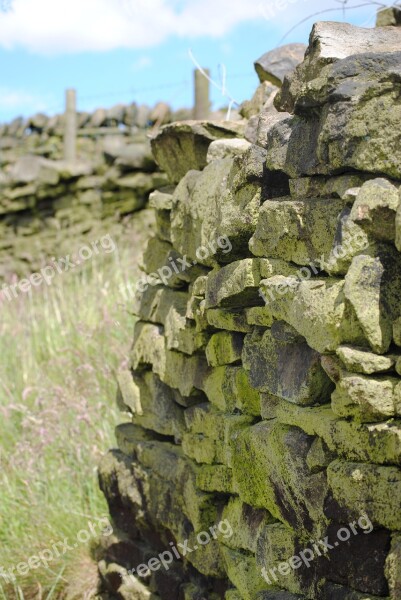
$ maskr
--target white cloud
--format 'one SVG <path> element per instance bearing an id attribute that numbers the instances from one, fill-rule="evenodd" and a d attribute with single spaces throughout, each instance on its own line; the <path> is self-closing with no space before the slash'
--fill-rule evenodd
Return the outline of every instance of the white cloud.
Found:
<path id="1" fill-rule="evenodd" d="M 141 56 L 133 63 L 132 67 L 132 71 L 137 72 L 151 66 L 153 62 L 151 58 L 151 57 L 144 55 L 142 56 Z"/>
<path id="2" fill-rule="evenodd" d="M 0 109 L 7 111 L 11 109 L 13 113 L 18 112 L 25 114 L 28 110 L 30 113 L 35 112 L 46 112 L 52 99 L 30 93 L 20 89 L 19 90 L 6 87 L 0 85 Z"/>
<path id="3" fill-rule="evenodd" d="M 108 0 L 14 0 L 13 12 L 0 15 L 0 46 L 7 48 L 23 47 L 33 52 L 48 54 L 88 51 L 104 51 L 119 48 L 139 49 L 155 46 L 173 35 L 188 38 L 205 35 L 220 38 L 240 23 L 252 20 L 264 21 L 267 15 L 270 22 L 282 32 L 302 18 L 316 11 L 316 0 Z M 339 5 L 335 0 L 320 0 L 319 10 Z M 329 14 L 320 18 L 335 19 L 340 15 Z M 364 14 L 370 14 L 368 8 Z"/>

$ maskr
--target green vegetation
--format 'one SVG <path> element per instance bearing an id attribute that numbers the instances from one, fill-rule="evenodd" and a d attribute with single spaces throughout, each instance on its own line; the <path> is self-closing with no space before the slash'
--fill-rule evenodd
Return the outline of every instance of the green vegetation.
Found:
<path id="1" fill-rule="evenodd" d="M 137 278 L 134 253 L 139 251 L 139 240 L 131 231 L 128 242 L 119 243 L 117 253 L 96 257 L 84 271 L 67 273 L 53 280 L 53 285 L 34 289 L 30 295 L 22 294 L 11 303 L 5 299 L 1 300 L 0 345 L 1 356 L 0 369 L 0 567 L 7 571 L 59 542 L 60 551 L 65 537 L 73 547 L 81 530 L 91 532 L 89 523 L 107 515 L 107 506 L 98 488 L 97 465 L 103 453 L 114 445 L 114 426 L 120 418 L 115 407 L 115 382 L 114 371 L 125 363 L 132 336 L 133 321 L 123 292 L 128 282 Z M 91 540 L 51 561 L 47 569 L 42 565 L 23 576 L 17 574 L 16 584 L 7 583 L 4 577 L 0 577 L 0 599 L 49 600 L 64 598 L 69 600 L 95 597 L 97 574 L 93 554 L 96 540 L 92 534 Z"/>

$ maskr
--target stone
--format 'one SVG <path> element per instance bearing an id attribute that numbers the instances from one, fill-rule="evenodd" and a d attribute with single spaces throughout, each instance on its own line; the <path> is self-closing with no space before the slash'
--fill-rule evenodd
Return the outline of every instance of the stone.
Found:
<path id="1" fill-rule="evenodd" d="M 251 327 L 247 322 L 244 311 L 233 311 L 221 309 L 207 309 L 206 314 L 209 325 L 217 329 L 221 329 L 235 332 L 248 333 L 251 331 Z"/>
<path id="2" fill-rule="evenodd" d="M 303 61 L 307 46 L 303 44 L 294 43 L 282 46 L 266 53 L 262 56 L 254 63 L 255 69 L 261 82 L 268 81 L 277 86 L 281 87 L 285 77 L 291 74 L 299 64 Z"/>
<path id="3" fill-rule="evenodd" d="M 262 301 L 259 292 L 259 285 L 264 277 L 280 273 L 289 274 L 294 272 L 293 268 L 285 262 L 281 260 L 253 259 L 249 258 L 240 261 L 236 261 L 229 265 L 213 272 L 208 276 L 206 290 L 206 308 L 218 307 L 225 308 L 239 308 L 262 305 Z"/>
<path id="4" fill-rule="evenodd" d="M 143 278 L 144 284 L 140 287 L 144 288 L 147 284 L 153 286 L 162 283 L 172 288 L 180 288 L 202 274 L 202 268 L 190 262 L 178 252 L 175 249 L 169 242 L 163 241 L 155 237 L 149 239 L 142 258 L 144 270 L 150 277 Z"/>
<path id="5" fill-rule="evenodd" d="M 267 584 L 277 589 L 284 588 L 293 593 L 303 592 L 307 598 L 317 597 L 319 586 L 319 572 L 321 568 L 322 558 L 316 556 L 314 561 L 309 564 L 307 569 L 299 555 L 308 544 L 297 537 L 296 533 L 291 529 L 279 523 L 265 525 L 257 541 L 256 559 L 262 575 Z M 293 569 L 290 565 L 291 558 L 297 567 Z"/>
<path id="6" fill-rule="evenodd" d="M 208 164 L 214 161 L 243 155 L 251 146 L 250 142 L 244 139 L 235 138 L 233 139 L 223 139 L 212 141 L 208 149 L 206 160 Z"/>
<path id="7" fill-rule="evenodd" d="M 401 526 L 401 507 L 400 503 L 401 491 L 401 471 L 397 468 L 380 466 L 362 463 L 355 463 L 338 460 L 330 464 L 327 471 L 329 485 L 336 501 L 348 510 L 353 518 L 366 514 L 374 526 L 381 526 L 393 530 L 399 530 Z"/>
<path id="8" fill-rule="evenodd" d="M 374 422 L 383 421 L 389 418 L 396 416 L 397 412 L 395 398 L 395 387 L 399 382 L 399 380 L 391 377 L 381 378 L 376 378 L 345 372 L 342 375 L 332 395 L 332 408 L 334 413 L 341 417 L 352 417 L 358 422 Z"/>
<path id="9" fill-rule="evenodd" d="M 149 195 L 149 207 L 158 210 L 164 210 L 171 211 L 172 207 L 172 201 L 173 195 L 175 188 L 174 186 L 167 186 L 154 191 Z"/>
<path id="10" fill-rule="evenodd" d="M 394 341 L 397 346 L 401 346 L 401 317 L 398 317 L 393 323 L 393 337 Z"/>
<path id="11" fill-rule="evenodd" d="M 256 118 L 262 111 L 274 114 L 277 112 L 273 105 L 274 99 L 278 91 L 278 87 L 265 80 L 259 85 L 251 99 L 245 101 L 241 104 L 240 111 L 241 116 L 249 120 Z M 250 124 L 249 121 L 245 134 L 245 139 L 252 141 L 249 137 L 250 129 L 249 130 Z"/>
<path id="12" fill-rule="evenodd" d="M 55 165 L 51 171 L 49 166 L 54 164 L 52 162 L 37 156 L 23 156 L 16 161 L 12 166 L 10 175 L 13 181 L 19 185 L 37 182 L 40 177 L 41 173 L 43 173 L 42 178 L 41 176 L 42 183 L 47 183 L 55 186 L 58 183 L 59 179 Z"/>
<path id="13" fill-rule="evenodd" d="M 106 138 L 103 143 L 103 150 L 106 160 L 114 163 L 124 171 L 133 171 L 137 170 L 144 171 L 155 171 L 155 163 L 151 153 L 150 145 L 148 142 L 131 144 L 127 144 L 122 141 L 120 136 L 116 138 Z"/>
<path id="14" fill-rule="evenodd" d="M 201 465 L 197 473 L 196 484 L 199 489 L 206 492 L 215 492 L 227 494 L 230 494 L 234 492 L 233 487 L 233 481 L 232 470 L 228 467 L 224 465 Z"/>
<path id="15" fill-rule="evenodd" d="M 299 82 L 281 105 L 282 111 L 295 112 L 296 116 L 283 120 L 268 132 L 268 145 L 267 164 L 270 169 L 283 171 L 291 177 L 334 174 L 345 169 L 385 175 L 399 180 L 401 176 L 399 153 L 395 133 L 400 121 L 400 111 L 394 104 L 392 93 L 393 87 L 397 85 L 397 70 L 400 59 L 395 49 L 399 43 L 399 39 L 393 51 L 376 54 L 369 52 L 365 54 L 357 54 L 328 65 L 318 72 L 318 77 L 310 81 Z M 401 37 L 400 28 L 391 28 L 397 38 Z M 385 79 L 388 83 L 386 94 L 381 90 Z M 391 37 L 385 35 L 384 39 L 392 46 Z M 387 27 L 374 31 L 388 32 Z M 388 118 L 383 116 L 387 113 L 392 115 Z"/>
<path id="16" fill-rule="evenodd" d="M 213 335 L 210 340 L 206 348 L 206 356 L 209 366 L 216 367 L 239 362 L 241 360 L 241 356 L 243 344 L 243 338 L 242 334 L 223 331 Z"/>
<path id="17" fill-rule="evenodd" d="M 249 248 L 255 256 L 282 259 L 302 265 L 308 265 L 313 261 L 320 259 L 322 255 L 328 256 L 332 247 L 337 227 L 338 218 L 343 207 L 342 200 L 325 199 L 295 200 L 279 199 L 281 200 L 269 200 L 262 205 L 256 230 L 250 241 Z M 312 271 L 309 276 L 313 275 Z"/>
<path id="18" fill-rule="evenodd" d="M 371 594 L 367 595 L 356 591 L 344 586 L 328 582 L 323 585 L 321 590 L 322 600 L 379 600 L 379 597 Z"/>
<path id="19" fill-rule="evenodd" d="M 392 322 L 399 317 L 401 308 L 399 301 L 401 290 L 401 268 L 400 255 L 389 244 L 371 248 L 368 252 L 355 257 L 345 278 L 344 294 L 352 306 L 372 350 L 382 355 L 388 351 L 392 340 Z"/>
<path id="20" fill-rule="evenodd" d="M 397 26 L 401 26 L 401 12 L 400 8 L 394 6 L 387 8 L 379 9 L 377 13 L 376 27 Z"/>
<path id="21" fill-rule="evenodd" d="M 158 102 L 151 111 L 149 116 L 149 120 L 154 123 L 158 126 L 170 122 L 171 118 L 171 110 L 168 104 L 164 102 Z"/>
<path id="22" fill-rule="evenodd" d="M 109 109 L 107 110 L 106 115 L 107 121 L 111 122 L 113 125 L 117 125 L 123 122 L 125 110 L 125 106 L 124 105 L 120 103 L 115 105 Z"/>
<path id="23" fill-rule="evenodd" d="M 397 250 L 401 251 L 401 204 L 399 204 L 398 207 L 396 214 L 395 225 L 395 243 Z M 401 190 L 400 192 L 400 198 L 401 196 Z"/>
<path id="24" fill-rule="evenodd" d="M 232 166 L 232 159 L 227 159 L 214 162 L 205 168 L 203 173 L 191 171 L 184 177 L 178 185 L 173 196 L 173 205 L 171 215 L 171 233 L 173 245 L 177 250 L 191 259 L 207 266 L 216 266 L 216 260 L 215 255 L 217 247 L 217 237 L 218 201 L 225 191 L 227 178 Z M 211 241 L 216 245 L 214 251 L 210 246 Z M 199 248 L 205 248 L 204 254 L 199 252 Z"/>
<path id="25" fill-rule="evenodd" d="M 245 311 L 246 319 L 248 324 L 260 327 L 271 327 L 273 323 L 273 317 L 267 305 L 266 306 L 258 307 L 246 308 Z"/>
<path id="26" fill-rule="evenodd" d="M 254 554 L 256 553 L 258 538 L 263 528 L 268 524 L 274 523 L 275 519 L 265 510 L 255 509 L 244 503 L 237 497 L 232 497 L 224 508 L 222 518 L 227 520 L 230 524 L 233 532 L 233 535 L 225 541 L 225 544 L 232 549 L 242 549 L 250 552 Z"/>
<path id="27" fill-rule="evenodd" d="M 124 423 L 117 426 L 115 430 L 116 438 L 119 450 L 125 454 L 125 455 L 133 458 L 137 456 L 137 447 L 141 442 L 154 440 L 158 435 L 132 423 Z"/>
<path id="28" fill-rule="evenodd" d="M 333 246 L 328 257 L 328 260 L 324 262 L 324 270 L 331 275 L 346 275 L 355 256 L 362 254 L 369 249 L 371 242 L 367 233 L 352 219 L 350 206 L 346 206 L 339 216 L 336 234 Z"/>
<path id="29" fill-rule="evenodd" d="M 225 263 L 233 261 L 247 253 L 248 242 L 256 227 L 261 199 L 261 187 L 258 180 L 262 175 L 265 157 L 262 149 L 252 147 L 242 157 L 226 158 L 210 163 L 202 172 L 190 171 L 179 183 L 173 197 L 173 206 L 171 216 L 171 234 L 174 247 L 183 254 L 203 265 L 213 267 L 220 262 Z"/>
<path id="30" fill-rule="evenodd" d="M 297 594 L 293 594 L 289 592 L 285 591 L 265 591 L 258 594 L 255 598 L 255 600 L 304 600 L 304 597 Z"/>
<path id="31" fill-rule="evenodd" d="M 382 178 L 378 178 L 367 182 L 362 185 L 351 210 L 351 219 L 376 240 L 388 242 L 394 242 L 395 238 L 395 221 L 397 209 L 400 203 L 399 189 L 387 180 Z"/>
<path id="32" fill-rule="evenodd" d="M 120 370 L 117 374 L 118 391 L 117 402 L 121 410 L 129 410 L 134 414 L 143 414 L 143 411 L 140 398 L 140 391 L 134 380 L 132 372 L 129 370 Z"/>
<path id="33" fill-rule="evenodd" d="M 319 354 L 308 346 L 303 338 L 297 335 L 286 339 L 280 335 L 287 325 L 282 322 L 275 322 L 274 329 L 266 331 L 255 329 L 253 333 L 245 337 L 244 348 L 242 357 L 244 366 L 249 372 L 251 385 L 259 391 L 268 392 L 274 396 L 302 405 L 311 405 L 329 402 L 333 385 L 321 366 Z"/>
<path id="34" fill-rule="evenodd" d="M 299 429 L 282 425 L 274 421 L 258 423 L 239 432 L 232 441 L 232 462 L 235 485 L 241 499 L 256 508 L 265 508 L 275 517 L 297 531 L 312 534 L 318 528 L 324 527 L 323 506 L 326 493 L 326 481 L 324 473 L 310 474 L 306 461 L 313 439 Z"/>
<path id="35" fill-rule="evenodd" d="M 383 423 L 375 424 L 356 423 L 339 417 L 334 414 L 330 406 L 326 406 L 312 409 L 297 406 L 287 402 L 281 401 L 276 409 L 276 417 L 281 423 L 301 428 L 309 435 L 317 435 L 324 441 L 330 451 L 334 452 L 343 458 L 355 461 L 366 462 L 370 461 L 378 464 L 389 465 L 401 465 L 401 422 L 397 420 L 391 420 Z"/>
<path id="36" fill-rule="evenodd" d="M 97 128 L 100 127 L 105 124 L 107 117 L 107 112 L 104 108 L 99 108 L 93 113 L 88 124 L 91 127 Z"/>
<path id="37" fill-rule="evenodd" d="M 184 420 L 184 411 L 176 404 L 173 391 L 155 375 L 149 371 L 144 373 L 141 377 L 135 375 L 134 379 L 139 391 L 140 404 L 141 410 L 133 414 L 133 423 L 148 430 L 154 431 L 162 435 L 174 437 L 177 441 L 181 440 L 185 429 Z"/>
<path id="38" fill-rule="evenodd" d="M 371 29 L 358 27 L 347 23 L 325 22 L 314 23 L 310 37 L 308 50 L 305 56 L 305 60 L 285 79 L 281 95 L 279 99 L 280 107 L 287 112 L 293 112 L 295 103 L 299 94 L 302 94 L 303 86 L 313 80 L 326 65 L 334 65 L 339 62 L 344 64 L 344 59 L 371 52 L 380 53 L 391 53 L 399 50 L 401 34 L 396 28 L 390 30 L 382 28 Z"/>
<path id="39" fill-rule="evenodd" d="M 151 143 L 153 155 L 157 163 L 167 174 L 172 183 L 178 183 L 189 170 L 201 170 L 207 165 L 207 154 L 210 143 L 216 139 L 240 137 L 243 132 L 243 126 L 239 123 L 231 122 L 183 121 L 162 127 L 158 133 L 152 138 Z"/>
<path id="40" fill-rule="evenodd" d="M 335 352 L 338 346 L 345 343 L 366 346 L 367 341 L 354 313 L 348 304 L 344 291 L 344 282 L 336 279 L 320 279 L 300 282 L 293 277 L 274 276 L 261 282 L 260 288 L 274 318 L 278 320 L 283 320 L 290 324 L 305 338 L 308 345 L 319 353 Z"/>
<path id="41" fill-rule="evenodd" d="M 185 420 L 188 432 L 184 434 L 183 438 L 182 447 L 185 454 L 200 464 L 222 464 L 232 468 L 232 459 L 230 445 L 231 440 L 237 436 L 239 431 L 245 428 L 251 424 L 253 419 L 251 417 L 242 415 L 225 415 L 208 404 L 201 404 L 185 410 Z"/>
<path id="42" fill-rule="evenodd" d="M 199 392 L 202 388 L 207 366 L 206 359 L 201 355 L 188 356 L 176 351 L 167 349 L 161 326 L 139 322 L 135 324 L 134 343 L 131 353 L 131 362 L 134 369 L 140 372 L 151 367 L 153 371 L 164 383 L 180 392 L 182 396 L 189 397 Z"/>
<path id="43" fill-rule="evenodd" d="M 227 575 L 232 584 L 236 586 L 243 600 L 253 600 L 256 594 L 260 591 L 266 588 L 266 584 L 260 575 L 256 562 L 256 558 L 249 553 L 236 551 L 222 545 L 221 549 L 226 569 Z"/>
<path id="44" fill-rule="evenodd" d="M 401 535 L 397 533 L 392 536 L 391 548 L 386 563 L 386 576 L 389 584 L 390 592 L 390 597 L 392 600 L 396 600 L 401 593 Z"/>
<path id="45" fill-rule="evenodd" d="M 393 370 L 396 362 L 396 357 L 393 355 L 385 356 L 381 356 L 365 350 L 367 349 L 344 345 L 346 346 L 340 346 L 336 351 L 337 356 L 339 357 L 344 364 L 347 370 L 356 373 L 364 374 L 368 375 L 376 373 L 384 373 Z"/>
<path id="46" fill-rule="evenodd" d="M 222 366 L 210 370 L 206 376 L 203 385 L 203 389 L 209 401 L 220 410 L 227 413 L 232 413 L 238 410 L 247 415 L 259 416 L 261 411 L 261 398 L 259 393 L 250 383 L 248 374 L 242 366 Z"/>
<path id="47" fill-rule="evenodd" d="M 331 462 L 335 460 L 336 456 L 334 452 L 330 450 L 322 438 L 317 437 L 312 444 L 310 449 L 307 455 L 306 460 L 309 469 L 311 473 L 317 473 L 326 469 Z"/>

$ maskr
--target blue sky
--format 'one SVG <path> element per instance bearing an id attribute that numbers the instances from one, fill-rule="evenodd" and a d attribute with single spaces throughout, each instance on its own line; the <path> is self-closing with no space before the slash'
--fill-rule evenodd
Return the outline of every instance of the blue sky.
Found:
<path id="1" fill-rule="evenodd" d="M 227 86 L 233 98 L 239 102 L 250 97 L 258 84 L 252 62 L 265 52 L 275 47 L 286 32 L 303 18 L 319 10 L 338 7 L 337 11 L 312 18 L 289 35 L 285 42 L 306 42 L 313 22 L 317 20 L 342 20 L 342 11 L 337 0 L 320 0 L 318 7 L 315 0 L 13 0 L 12 12 L 0 12 L 0 122 L 6 122 L 21 114 L 27 116 L 39 111 L 54 114 L 63 111 L 64 90 L 69 86 L 77 89 L 79 110 L 92 110 L 100 106 L 108 107 L 120 102 L 126 103 L 134 101 L 153 105 L 160 100 L 167 101 L 176 108 L 192 105 L 192 73 L 194 66 L 189 56 L 189 48 L 202 66 L 211 68 L 214 79 L 218 81 L 223 65 L 227 75 Z M 373 26 L 375 7 L 366 6 L 347 12 L 347 21 L 363 26 Z M 218 90 L 213 90 L 212 99 L 215 108 L 227 103 Z M 349 1 L 351 5 L 364 4 L 363 0 Z"/>

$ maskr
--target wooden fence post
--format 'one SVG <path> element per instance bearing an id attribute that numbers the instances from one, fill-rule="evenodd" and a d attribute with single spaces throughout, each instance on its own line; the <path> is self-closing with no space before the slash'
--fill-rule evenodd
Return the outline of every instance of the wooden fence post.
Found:
<path id="1" fill-rule="evenodd" d="M 68 89 L 66 92 L 65 124 L 64 141 L 64 159 L 67 161 L 72 162 L 76 161 L 76 150 L 77 128 L 76 105 L 76 93 L 75 89 Z"/>
<path id="2" fill-rule="evenodd" d="M 209 118 L 210 106 L 210 99 L 209 95 L 210 91 L 210 85 L 208 80 L 202 73 L 198 68 L 194 72 L 194 86 L 195 94 L 194 117 L 195 120 L 203 120 Z M 204 69 L 205 73 L 210 76 L 210 72 L 208 69 Z"/>

